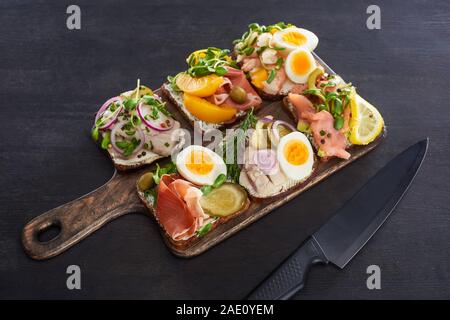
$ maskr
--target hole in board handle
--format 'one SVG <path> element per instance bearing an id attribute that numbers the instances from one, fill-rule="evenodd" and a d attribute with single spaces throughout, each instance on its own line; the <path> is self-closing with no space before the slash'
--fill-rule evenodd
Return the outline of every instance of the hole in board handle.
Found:
<path id="1" fill-rule="evenodd" d="M 42 243 L 46 243 L 51 241 L 55 239 L 60 235 L 61 231 L 61 225 L 59 221 L 51 221 L 51 222 L 44 223 L 46 224 L 40 226 L 38 231 L 37 232 L 37 240 Z"/>

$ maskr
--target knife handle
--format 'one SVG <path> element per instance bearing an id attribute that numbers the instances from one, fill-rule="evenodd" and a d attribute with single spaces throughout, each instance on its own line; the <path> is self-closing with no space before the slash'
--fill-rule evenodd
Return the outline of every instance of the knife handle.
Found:
<path id="1" fill-rule="evenodd" d="M 246 298 L 249 300 L 287 300 L 303 288 L 308 271 L 311 266 L 318 263 L 323 263 L 327 265 L 328 261 L 316 241 L 312 238 L 309 238 L 291 255 Z"/>

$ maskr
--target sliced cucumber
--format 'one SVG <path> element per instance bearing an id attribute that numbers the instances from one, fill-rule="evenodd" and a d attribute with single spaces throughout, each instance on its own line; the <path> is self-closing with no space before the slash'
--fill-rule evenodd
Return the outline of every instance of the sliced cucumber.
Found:
<path id="1" fill-rule="evenodd" d="M 201 197 L 200 204 L 204 211 L 208 214 L 212 216 L 225 217 L 233 214 L 241 210 L 246 205 L 248 197 L 246 192 L 240 185 L 233 183 L 224 183 L 219 187 L 214 189 L 206 195 Z"/>

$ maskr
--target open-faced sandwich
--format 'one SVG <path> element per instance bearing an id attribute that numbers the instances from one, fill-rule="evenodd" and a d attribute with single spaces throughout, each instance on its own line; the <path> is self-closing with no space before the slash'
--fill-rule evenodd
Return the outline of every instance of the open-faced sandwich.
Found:
<path id="1" fill-rule="evenodd" d="M 117 169 L 124 170 L 135 168 L 151 163 L 158 159 L 169 156 L 182 138 L 182 131 L 178 130 L 180 126 L 179 122 L 175 121 L 166 108 L 164 102 L 146 86 L 140 85 L 139 80 L 136 89 L 122 93 L 118 96 L 108 99 L 100 108 L 96 114 L 91 136 L 103 149 L 107 151 Z"/>
<path id="2" fill-rule="evenodd" d="M 234 53 L 237 62 L 245 73 L 247 73 L 254 87 L 256 87 L 261 96 L 266 99 L 275 100 L 279 99 L 291 92 L 298 93 L 304 90 L 306 85 L 309 74 L 319 65 L 312 53 L 318 44 L 318 39 L 316 35 L 308 30 L 281 22 L 273 25 L 266 26 L 253 23 L 249 25 L 249 30 L 244 33 L 241 38 L 234 41 Z"/>
<path id="3" fill-rule="evenodd" d="M 235 40 L 234 52 L 236 59 L 242 70 L 248 74 L 253 85 L 265 99 L 278 99 L 284 96 L 284 104 L 298 124 L 298 129 L 309 137 L 316 150 L 319 157 L 323 160 L 327 160 L 331 157 L 347 159 L 351 156 L 347 150 L 352 144 L 359 145 L 365 145 L 373 141 L 382 132 L 384 125 L 383 119 L 375 107 L 360 97 L 351 83 L 345 83 L 342 78 L 335 74 L 327 74 L 323 68 L 312 54 L 318 43 L 318 38 L 314 33 L 291 24 L 279 23 L 267 26 L 251 23 L 248 30 L 240 39 Z"/>
<path id="4" fill-rule="evenodd" d="M 187 58 L 188 69 L 172 77 L 168 77 L 168 82 L 162 86 L 162 90 L 179 109 L 184 116 L 197 128 L 203 132 L 213 129 L 221 129 L 227 125 L 231 124 L 244 117 L 250 108 L 256 109 L 260 106 L 262 101 L 234 60 L 229 55 L 229 51 L 211 47 L 206 49 L 195 51 Z"/>
<path id="5" fill-rule="evenodd" d="M 326 74 L 321 67 L 317 67 L 308 77 L 307 88 L 300 93 L 290 93 L 284 100 L 284 105 L 297 123 L 297 129 L 307 135 L 317 151 L 318 156 L 325 161 L 332 157 L 336 157 L 344 159 L 349 159 L 351 155 L 347 149 L 352 145 L 366 145 L 373 141 L 382 133 L 384 126 L 384 120 L 376 108 L 357 94 L 355 88 L 349 83 L 345 83 L 340 76 Z"/>
<path id="6" fill-rule="evenodd" d="M 203 236 L 223 221 L 246 210 L 250 203 L 246 191 L 238 184 L 227 180 L 227 167 L 222 157 L 210 149 L 197 145 L 191 145 L 181 151 L 176 157 L 175 163 L 171 162 L 164 167 L 157 166 L 156 172 L 149 172 L 142 175 L 137 184 L 139 197 L 150 210 L 170 240 L 179 245 Z"/>
<path id="7" fill-rule="evenodd" d="M 311 144 L 306 136 L 302 133 L 298 131 L 289 123 L 281 120 L 277 120 L 270 116 L 265 116 L 257 120 L 246 143 L 245 156 L 244 162 L 240 168 L 239 182 L 249 193 L 253 198 L 266 198 L 280 195 L 285 192 L 306 181 L 311 175 L 315 168 L 315 155 Z"/>

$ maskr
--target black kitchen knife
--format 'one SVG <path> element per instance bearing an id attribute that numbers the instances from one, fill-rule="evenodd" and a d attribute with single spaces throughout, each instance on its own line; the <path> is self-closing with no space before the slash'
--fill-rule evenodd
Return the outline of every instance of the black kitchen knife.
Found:
<path id="1" fill-rule="evenodd" d="M 330 262 L 340 268 L 344 268 L 380 227 L 394 209 L 405 193 L 413 180 L 423 161 L 428 147 L 428 138 L 413 145 L 398 155 L 392 160 L 374 176 L 342 207 L 316 232 L 310 237 L 246 298 L 252 300 L 283 300 L 288 299 L 303 288 L 306 276 L 310 267 L 318 263 L 328 264 Z"/>

